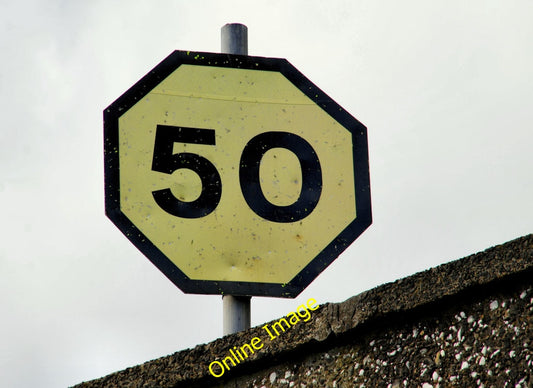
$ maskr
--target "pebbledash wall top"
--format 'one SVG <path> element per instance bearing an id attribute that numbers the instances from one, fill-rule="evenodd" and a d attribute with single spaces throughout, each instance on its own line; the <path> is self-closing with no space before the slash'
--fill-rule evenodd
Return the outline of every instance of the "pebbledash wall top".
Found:
<path id="1" fill-rule="evenodd" d="M 108 387 L 294 387 L 317 387 L 388 386 L 392 388 L 407 386 L 440 387 L 454 385 L 498 386 L 533 387 L 533 265 L 533 233 L 484 251 L 369 290 L 340 303 L 321 305 L 309 321 L 286 330 L 277 340 L 263 342 L 264 346 L 216 379 L 207 368 L 213 360 L 222 360 L 230 350 L 249 342 L 256 337 L 264 338 L 264 331 L 260 326 L 129 368 L 96 380 L 79 384 L 77 388 Z"/>

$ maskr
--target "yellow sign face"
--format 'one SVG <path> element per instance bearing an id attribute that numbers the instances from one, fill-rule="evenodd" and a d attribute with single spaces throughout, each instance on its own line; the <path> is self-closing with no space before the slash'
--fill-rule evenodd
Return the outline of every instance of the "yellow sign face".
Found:
<path id="1" fill-rule="evenodd" d="M 175 52 L 106 111 L 106 207 L 108 214 L 130 239 L 172 280 L 186 292 L 287 296 L 295 296 L 349 244 L 350 227 L 358 218 L 358 191 L 356 185 L 358 169 L 365 169 L 368 182 L 367 156 L 354 156 L 354 142 L 360 141 L 361 133 L 348 128 L 330 113 L 332 104 L 345 117 L 351 117 L 293 68 L 278 70 L 272 64 L 283 60 L 248 57 L 245 66 L 241 57 L 216 54 Z M 156 81 L 146 78 L 164 67 L 164 79 Z M 287 76 L 308 82 L 298 87 Z M 368 208 L 364 216 L 369 226 L 369 188 L 367 184 Z M 357 131 L 364 130 L 366 152 L 366 128 L 358 122 Z M 367 166 L 357 165 L 361 158 Z M 172 271 L 180 273 L 173 280 Z"/>

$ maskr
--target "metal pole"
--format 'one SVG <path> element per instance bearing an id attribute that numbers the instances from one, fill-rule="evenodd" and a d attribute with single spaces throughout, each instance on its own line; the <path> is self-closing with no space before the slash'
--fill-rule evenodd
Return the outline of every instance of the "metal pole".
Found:
<path id="1" fill-rule="evenodd" d="M 250 328 L 250 320 L 251 316 L 250 312 L 251 296 L 241 296 L 225 295 L 222 297 L 223 305 L 223 335 L 233 334 Z"/>
<path id="2" fill-rule="evenodd" d="M 224 25 L 221 29 L 221 53 L 244 55 L 248 55 L 248 39 L 247 28 L 244 24 L 233 23 Z"/>
<path id="3" fill-rule="evenodd" d="M 250 328 L 251 322 L 251 315 L 250 313 L 251 297 L 247 296 L 239 296 L 225 295 L 222 297 L 223 303 L 223 335 L 235 333 Z M 233 23 L 224 25 L 221 29 L 221 52 L 229 54 L 248 55 L 248 45 L 247 28 L 244 24 Z"/>

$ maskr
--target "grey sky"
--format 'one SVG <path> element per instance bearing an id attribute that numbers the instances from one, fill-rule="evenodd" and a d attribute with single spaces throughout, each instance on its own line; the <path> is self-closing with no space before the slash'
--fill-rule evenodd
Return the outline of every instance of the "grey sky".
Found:
<path id="1" fill-rule="evenodd" d="M 284 314 L 312 296 L 320 302 L 337 302 L 375 286 L 533 232 L 533 50 L 533 4 L 529 1 L 335 1 L 89 1 L 0 1 L 0 103 L 3 122 L 0 134 L 0 230 L 4 239 L 0 247 L 0 382 L 8 387 L 48 387 L 67 386 L 214 339 L 221 335 L 221 297 L 185 295 L 169 282 L 104 216 L 102 111 L 174 49 L 219 52 L 221 25 L 240 21 L 249 27 L 249 54 L 286 58 L 368 128 L 374 224 L 295 300 L 253 298 L 251 323 L 255 325 Z"/>

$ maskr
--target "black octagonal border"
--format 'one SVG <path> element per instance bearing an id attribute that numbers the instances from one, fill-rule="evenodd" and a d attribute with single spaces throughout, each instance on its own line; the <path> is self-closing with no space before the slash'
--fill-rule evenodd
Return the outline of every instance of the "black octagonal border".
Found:
<path id="1" fill-rule="evenodd" d="M 367 134 L 367 128 L 352 116 L 309 80 L 285 59 L 186 51 L 174 51 L 120 97 L 104 110 L 104 157 L 105 211 L 107 216 L 136 247 L 171 281 L 185 293 L 254 296 L 267 296 L 293 298 L 297 296 L 352 243 L 372 223 Z M 357 217 L 316 257 L 287 284 L 270 283 L 196 280 L 190 279 L 165 256 L 120 210 L 120 177 L 118 151 L 118 123 L 120 116 L 134 105 L 182 64 L 223 67 L 280 72 L 321 108 L 352 133 L 355 177 L 356 207 Z"/>

